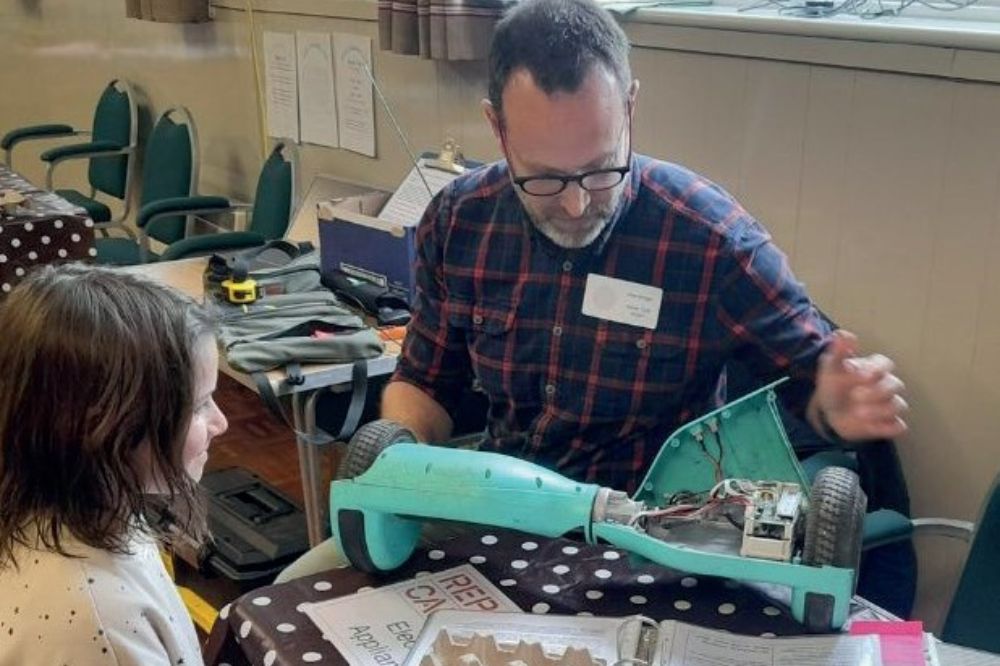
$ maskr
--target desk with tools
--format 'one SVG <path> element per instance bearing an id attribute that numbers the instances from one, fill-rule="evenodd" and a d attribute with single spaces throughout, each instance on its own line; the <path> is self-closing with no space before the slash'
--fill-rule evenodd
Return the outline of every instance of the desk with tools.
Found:
<path id="1" fill-rule="evenodd" d="M 316 410 L 318 400 L 323 392 L 351 386 L 353 364 L 338 364 L 308 365 L 302 367 L 303 381 L 297 385 L 289 383 L 283 370 L 269 371 L 266 376 L 275 397 L 289 396 L 291 400 L 291 416 L 297 444 L 304 497 L 305 511 L 310 544 L 315 546 L 329 535 L 327 492 L 320 462 L 325 449 L 334 439 L 317 427 Z M 171 286 L 200 301 L 203 297 L 202 279 L 207 259 L 200 257 L 169 262 L 154 263 L 123 269 L 146 276 Z M 389 375 L 395 368 L 399 347 L 399 342 L 386 341 L 386 350 L 382 355 L 367 361 L 368 378 Z M 227 366 L 223 357 L 219 370 L 255 391 L 256 386 L 249 376 Z"/>

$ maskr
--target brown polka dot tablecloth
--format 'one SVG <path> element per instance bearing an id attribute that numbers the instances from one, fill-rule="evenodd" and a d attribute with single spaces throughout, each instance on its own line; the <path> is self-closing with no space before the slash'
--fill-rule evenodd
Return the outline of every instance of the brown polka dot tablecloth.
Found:
<path id="1" fill-rule="evenodd" d="M 206 663 L 213 666 L 284 665 L 311 663 L 342 665 L 348 663 L 322 635 L 301 608 L 304 602 L 317 602 L 470 562 L 525 612 L 617 616 L 643 614 L 656 620 L 677 619 L 690 623 L 752 635 L 797 635 L 805 632 L 781 604 L 770 601 L 760 591 L 726 579 L 682 574 L 651 563 L 633 564 L 625 551 L 566 539 L 549 539 L 517 532 L 486 528 L 482 531 L 418 550 L 404 567 L 390 575 L 375 577 L 350 569 L 339 569 L 278 585 L 264 587 L 247 594 L 223 608 L 206 645 Z M 873 607 L 852 609 L 872 617 Z"/>
<path id="2" fill-rule="evenodd" d="M 10 211 L 0 209 L 0 300 L 34 267 L 43 264 L 83 260 L 91 260 L 95 255 L 93 222 L 87 217 L 86 212 L 53 193 L 42 191 L 6 167 L 0 166 L 0 192 L 12 190 L 26 196 L 27 202 Z"/>

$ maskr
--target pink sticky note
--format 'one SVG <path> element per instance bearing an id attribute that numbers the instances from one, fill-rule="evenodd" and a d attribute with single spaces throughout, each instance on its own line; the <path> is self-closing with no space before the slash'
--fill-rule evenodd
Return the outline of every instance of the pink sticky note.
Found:
<path id="1" fill-rule="evenodd" d="M 924 645 L 924 635 L 922 622 L 916 621 L 887 622 L 883 621 L 858 621 L 852 623 L 848 632 L 852 635 L 878 635 L 880 642 L 882 659 L 884 666 L 924 666 L 925 662 Z"/>

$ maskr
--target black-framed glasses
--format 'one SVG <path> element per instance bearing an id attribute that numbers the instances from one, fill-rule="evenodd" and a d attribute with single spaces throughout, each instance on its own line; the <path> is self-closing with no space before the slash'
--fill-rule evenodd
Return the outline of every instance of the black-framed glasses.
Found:
<path id="1" fill-rule="evenodd" d="M 525 177 L 512 177 L 513 182 L 525 193 L 534 196 L 552 196 L 557 195 L 564 191 L 570 182 L 576 182 L 580 188 L 589 192 L 593 192 L 611 189 L 621 183 L 630 170 L 629 165 L 619 167 L 599 169 L 572 176 L 544 175 Z"/>
<path id="2" fill-rule="evenodd" d="M 533 196 L 554 196 L 563 192 L 570 183 L 575 182 L 582 189 L 589 192 L 597 192 L 612 189 L 622 182 L 631 169 L 631 124 L 630 103 L 626 106 L 627 140 L 627 163 L 623 166 L 597 169 L 574 175 L 568 176 L 553 174 L 542 174 L 535 176 L 517 177 L 508 158 L 508 166 L 512 182 L 526 194 Z M 502 135 L 505 150 L 509 151 L 506 146 L 506 137 Z"/>

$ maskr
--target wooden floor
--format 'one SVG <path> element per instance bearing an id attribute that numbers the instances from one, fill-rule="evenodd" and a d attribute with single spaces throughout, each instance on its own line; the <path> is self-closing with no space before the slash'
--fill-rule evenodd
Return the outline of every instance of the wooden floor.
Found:
<path id="1" fill-rule="evenodd" d="M 257 394 L 220 372 L 215 398 L 218 405 L 228 419 L 229 427 L 227 432 L 213 441 L 206 470 L 213 470 L 236 466 L 250 470 L 292 498 L 301 506 L 303 498 L 295 439 L 291 428 L 279 420 L 269 412 Z"/>

